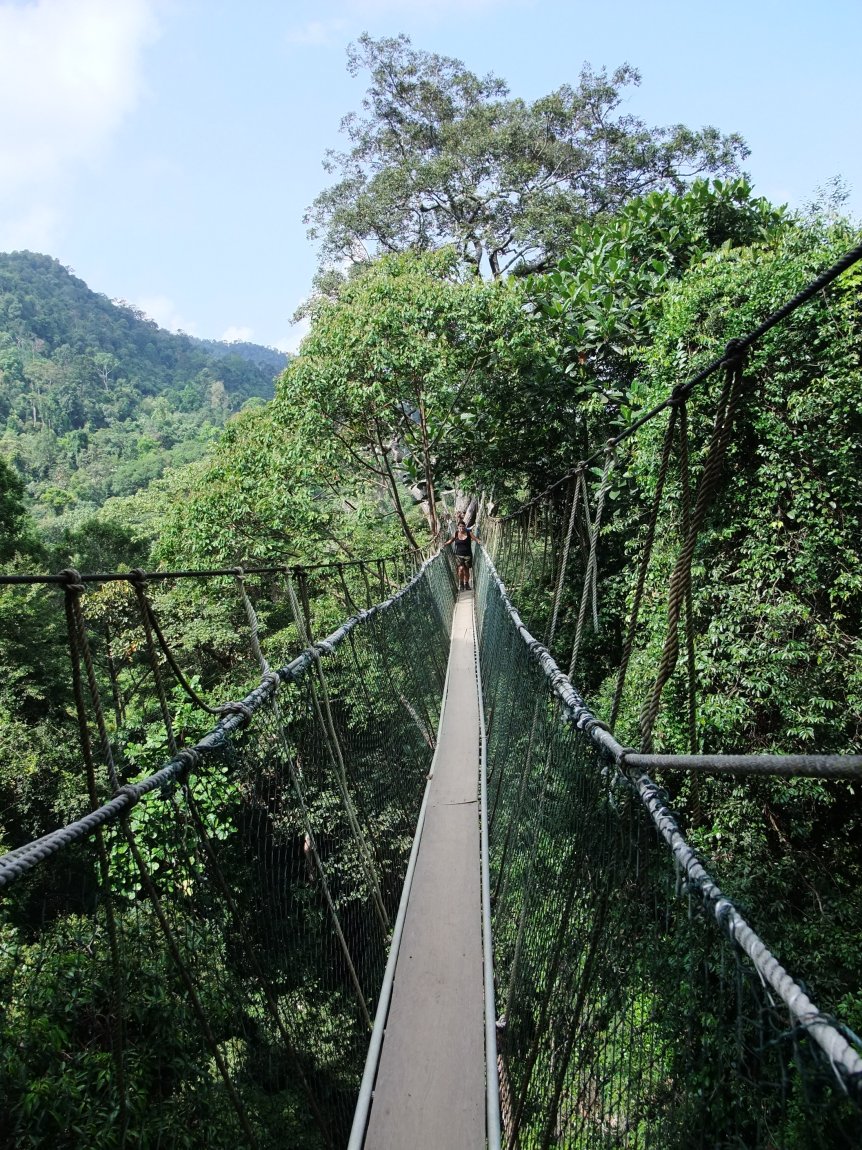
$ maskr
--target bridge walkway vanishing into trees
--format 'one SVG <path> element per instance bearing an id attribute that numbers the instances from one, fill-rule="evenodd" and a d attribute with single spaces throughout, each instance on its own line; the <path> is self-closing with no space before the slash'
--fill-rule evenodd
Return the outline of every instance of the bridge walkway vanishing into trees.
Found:
<path id="1" fill-rule="evenodd" d="M 860 890 L 835 873 L 841 911 L 808 922 L 786 971 L 766 940 L 794 940 L 796 902 L 811 878 L 789 854 L 780 887 L 757 872 L 733 879 L 746 902 L 767 884 L 754 924 L 718 881 L 734 860 L 731 842 L 707 866 L 691 845 L 701 784 L 729 780 L 709 793 L 715 814 L 740 790 L 778 779 L 790 800 L 796 782 L 810 783 L 838 815 L 858 804 L 860 754 L 702 754 L 698 745 L 694 557 L 722 494 L 729 444 L 754 403 L 746 389 L 745 351 L 862 257 L 861 246 L 607 444 L 592 492 L 589 459 L 510 517 L 482 519 L 474 575 L 480 745 L 478 805 L 474 717 L 454 711 L 440 728 L 441 699 L 468 705 L 452 676 L 471 667 L 463 629 L 471 598 L 456 599 L 450 555 L 411 553 L 368 562 L 223 571 L 1 576 L 0 583 L 32 597 L 62 592 L 82 762 L 80 779 L 41 777 L 34 792 L 27 763 L 3 813 L 4 853 L 0 868 L 0 1147 L 323 1148 L 424 1142 L 405 1122 L 413 1101 L 389 1093 L 398 1072 L 428 1083 L 441 1052 L 429 1030 L 409 1035 L 415 1002 L 428 997 L 428 968 L 414 991 L 396 965 L 449 962 L 435 908 L 410 920 L 432 872 L 454 914 L 456 886 L 473 885 L 468 959 L 474 986 L 456 1024 L 464 1061 L 443 1067 L 473 1099 L 470 1135 L 492 1148 L 849 1150 L 862 1144 L 862 1041 L 836 1016 L 859 1000 Z M 628 617 L 607 724 L 599 720 L 573 685 L 598 626 L 602 531 L 612 511 L 611 480 L 629 435 L 666 416 L 653 504 L 644 508 L 625 597 Z M 170 613 L 200 612 L 202 601 L 183 590 L 204 580 L 222 628 L 247 641 L 254 686 L 239 702 L 208 703 L 171 636 Z M 626 680 L 650 587 L 667 582 L 664 642 L 651 669 Z M 669 580 L 651 559 L 657 523 L 667 505 L 679 540 Z M 689 719 L 689 754 L 661 751 L 669 695 Z M 433 857 L 449 816 L 463 820 L 474 861 Z M 611 729 L 633 697 L 639 704 L 639 750 L 621 745 Z M 451 1094 L 430 1119 L 419 1096 L 413 1116 L 445 1146 L 438 1110 L 454 1122 L 465 1118 Z M 463 792 L 450 774 L 449 729 L 470 745 Z M 685 815 L 675 812 L 673 791 L 686 786 Z M 286 635 L 298 654 L 280 665 Z M 567 675 L 551 652 L 570 651 Z M 715 374 L 717 395 L 696 393 Z M 147 730 L 131 725 L 132 701 Z"/>

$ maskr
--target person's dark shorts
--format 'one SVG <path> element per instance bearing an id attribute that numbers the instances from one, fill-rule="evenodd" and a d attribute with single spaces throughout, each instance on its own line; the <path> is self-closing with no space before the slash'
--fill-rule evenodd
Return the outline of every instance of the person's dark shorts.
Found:
<path id="1" fill-rule="evenodd" d="M 470 556 L 455 555 L 455 562 L 458 567 L 469 569 L 472 567 L 472 557 Z"/>

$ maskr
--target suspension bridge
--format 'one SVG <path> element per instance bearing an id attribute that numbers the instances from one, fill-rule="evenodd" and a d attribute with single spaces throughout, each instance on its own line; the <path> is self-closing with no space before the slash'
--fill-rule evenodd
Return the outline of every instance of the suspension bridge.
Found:
<path id="1" fill-rule="evenodd" d="M 862 257 L 859 248 L 603 448 L 592 492 L 589 459 L 509 518 L 480 515 L 473 592 L 457 595 L 450 554 L 411 552 L 367 563 L 223 571 L 3 576 L 4 583 L 63 597 L 82 769 L 79 791 L 64 800 L 77 816 L 32 836 L 33 812 L 5 811 L 7 851 L 0 859 L 0 1086 L 0 1145 L 12 1147 L 573 1147 L 853 1147 L 862 1143 L 862 1043 L 813 989 L 831 953 L 824 938 L 807 970 L 788 970 L 768 941 L 776 922 L 755 922 L 721 885 L 720 867 L 697 853 L 673 799 L 678 782 L 707 779 L 816 778 L 844 803 L 862 772 L 860 754 L 703 754 L 697 743 L 693 560 L 725 469 L 727 448 L 741 411 L 746 349 Z M 602 535 L 621 446 L 641 425 L 665 421 L 658 481 L 626 599 L 629 613 L 605 723 L 575 686 L 597 639 Z M 213 705 L 184 670 L 163 612 L 189 581 L 204 580 L 233 602 L 232 624 L 244 637 L 257 682 L 240 700 Z M 664 487 L 678 464 L 680 539 L 667 584 L 665 632 L 650 680 L 628 681 L 646 600 Z M 148 753 L 165 764 L 147 773 L 122 749 L 124 661 L 138 669 L 161 733 Z M 721 379 L 696 468 L 686 406 L 701 382 Z M 668 753 L 661 723 L 672 690 L 690 720 L 688 753 Z M 121 586 L 125 634 L 107 629 L 98 589 Z M 636 690 L 638 749 L 623 745 L 614 734 Z M 179 697 L 212 727 L 197 740 L 178 725 Z M 296 656 L 281 661 L 270 640 L 277 619 L 288 620 Z M 350 617 L 331 630 L 336 605 Z"/>

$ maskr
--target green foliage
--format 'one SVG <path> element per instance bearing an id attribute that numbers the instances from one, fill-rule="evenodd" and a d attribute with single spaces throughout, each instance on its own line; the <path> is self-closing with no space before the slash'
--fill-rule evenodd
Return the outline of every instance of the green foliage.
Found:
<path id="1" fill-rule="evenodd" d="M 398 550 L 400 545 L 389 546 L 392 535 L 385 520 L 380 521 L 380 501 L 350 462 L 340 462 L 327 445 L 298 434 L 280 418 L 278 409 L 272 406 L 245 412 L 230 423 L 212 456 L 171 476 L 158 498 L 163 522 L 155 553 L 162 562 L 191 566 L 231 565 L 240 562 L 322 562 Z"/>
<path id="2" fill-rule="evenodd" d="M 599 387 L 609 401 L 620 404 L 637 371 L 637 349 L 651 342 L 664 291 L 689 268 L 701 263 L 709 251 L 767 243 L 785 224 L 784 212 L 762 199 L 752 198 L 750 185 L 743 179 L 720 181 L 697 180 L 682 194 L 659 190 L 626 203 L 614 216 L 577 225 L 564 255 L 551 272 L 531 278 L 531 289 L 546 319 L 561 326 L 567 374 L 572 376 L 577 395 L 587 398 Z"/>
<path id="3" fill-rule="evenodd" d="M 24 484 L 0 455 L 0 562 L 8 561 L 16 552 L 33 553 L 36 547 L 33 529 L 24 501 Z"/>
<path id="4" fill-rule="evenodd" d="M 746 364 L 747 392 L 728 453 L 721 490 L 717 493 L 695 556 L 698 674 L 705 698 L 699 736 L 707 749 L 792 747 L 797 750 L 845 750 L 861 745 L 856 719 L 862 694 L 859 637 L 862 630 L 862 571 L 855 542 L 862 530 L 862 409 L 860 403 L 858 273 L 851 273 L 757 343 Z M 850 237 L 844 228 L 820 238 L 814 230 L 788 230 L 775 246 L 721 252 L 696 268 L 666 295 L 647 369 L 635 387 L 646 408 L 722 350 L 727 339 L 750 330 L 846 249 Z M 655 583 L 647 583 L 653 599 L 678 544 L 679 486 L 675 479 L 667 492 L 657 542 Z M 661 430 L 655 422 L 637 436 L 630 473 L 647 497 L 653 484 Z M 695 443 L 705 444 L 720 382 L 715 378 L 693 394 L 690 415 Z M 656 638 L 644 646 L 643 664 L 650 663 L 664 625 L 664 608 L 657 602 L 644 628 Z M 674 743 L 672 706 L 662 722 L 663 737 Z"/>
<path id="5" fill-rule="evenodd" d="M 366 33 L 347 52 L 350 74 L 368 71 L 372 80 L 363 101 L 364 117 L 351 112 L 341 123 L 351 145 L 347 153 L 328 152 L 325 167 L 342 178 L 318 196 L 306 215 L 312 237 L 321 238 L 323 262 L 364 261 L 374 255 L 408 249 L 426 250 L 452 244 L 472 269 L 498 276 L 506 271 L 546 265 L 567 247 L 572 230 L 584 219 L 618 209 L 629 199 L 655 189 L 683 190 L 687 176 L 703 172 L 734 173 L 748 150 L 738 134 L 723 136 L 712 126 L 696 132 L 680 124 L 667 128 L 649 128 L 634 116 L 619 114 L 626 87 L 641 83 L 639 73 L 627 63 L 609 75 L 584 65 L 577 86 L 566 85 L 531 103 L 509 97 L 507 84 L 493 75 L 479 78 L 456 59 L 413 49 L 407 35 L 376 40 Z"/>
<path id="6" fill-rule="evenodd" d="M 285 357 L 271 349 L 200 341 L 163 331 L 130 305 L 114 303 L 93 292 L 54 259 L 24 252 L 0 255 L 0 443 L 0 452 L 24 479 L 37 516 L 60 532 L 68 523 L 67 513 L 81 507 L 91 512 L 111 496 L 129 495 L 166 471 L 201 457 L 229 416 L 249 400 L 271 397 L 273 376 L 285 364 Z"/>
<path id="7" fill-rule="evenodd" d="M 510 279 L 493 284 L 459 274 L 459 259 L 452 248 L 435 253 L 386 256 L 343 287 L 334 301 L 320 299 L 314 307 L 312 330 L 279 386 L 276 408 L 282 421 L 296 428 L 304 441 L 326 447 L 332 459 L 345 454 L 384 483 L 397 510 L 409 486 L 416 498 L 427 500 L 426 512 L 432 532 L 437 524 L 431 494 L 456 485 L 465 474 L 474 483 L 490 475 L 542 465 L 545 443 L 558 427 L 544 429 L 534 425 L 536 395 L 547 395 L 552 347 L 548 335 L 529 308 L 522 282 Z"/>

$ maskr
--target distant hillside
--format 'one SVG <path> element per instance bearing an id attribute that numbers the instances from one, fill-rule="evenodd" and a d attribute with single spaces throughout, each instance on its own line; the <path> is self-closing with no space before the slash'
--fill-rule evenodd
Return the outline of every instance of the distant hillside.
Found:
<path id="1" fill-rule="evenodd" d="M 286 368 L 290 357 L 277 349 L 248 342 L 236 341 L 230 342 L 210 340 L 203 340 L 191 337 L 193 345 L 201 347 L 212 355 L 219 357 L 236 357 L 247 360 L 264 370 L 270 371 L 274 377 Z"/>
<path id="2" fill-rule="evenodd" d="M 284 368 L 288 357 L 273 349 L 246 343 L 222 343 L 164 331 L 137 309 L 94 292 L 52 257 L 26 252 L 0 254 L 0 451 L 24 480 L 36 516 L 44 521 L 73 509 L 94 510 L 112 495 L 129 495 L 172 467 L 200 458 L 230 415 L 249 402 L 261 402 L 273 397 L 274 377 Z"/>

